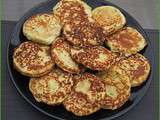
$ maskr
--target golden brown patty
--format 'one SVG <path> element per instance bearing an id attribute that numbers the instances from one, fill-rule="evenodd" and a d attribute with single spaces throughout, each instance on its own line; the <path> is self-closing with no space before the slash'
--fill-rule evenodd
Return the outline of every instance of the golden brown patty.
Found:
<path id="1" fill-rule="evenodd" d="M 100 71 L 108 69 L 115 61 L 116 56 L 113 54 L 107 49 L 101 46 L 96 46 L 94 47 L 87 47 L 82 49 L 78 49 L 72 48 L 71 50 L 71 54 L 74 60 L 75 60 L 79 63 L 80 63 L 85 66 L 93 70 L 100 70 Z"/>
<path id="2" fill-rule="evenodd" d="M 76 24 L 74 25 L 81 24 L 82 22 L 89 21 L 90 21 L 91 17 L 91 6 L 90 8 L 87 4 L 80 0 L 61 0 L 53 9 L 54 16 L 56 16 L 63 25 L 66 24 Z"/>
<path id="3" fill-rule="evenodd" d="M 116 69 L 115 67 L 111 67 L 108 72 L 104 72 L 100 73 L 99 74 L 98 76 L 105 82 L 105 87 L 106 89 L 105 94 L 105 98 L 101 101 L 102 105 L 102 108 L 107 109 L 109 109 L 114 110 L 120 108 L 123 104 L 127 103 L 126 102 L 129 98 L 131 90 L 131 85 L 129 77 L 127 75 L 123 74 Z"/>
<path id="4" fill-rule="evenodd" d="M 68 41 L 74 45 L 79 46 L 86 45 L 84 46 L 93 45 L 98 45 L 102 44 L 103 41 L 104 43 L 104 37 L 102 28 L 98 25 L 94 23 L 93 24 L 93 20 L 91 17 L 91 9 L 87 4 L 80 0 L 61 0 L 54 8 L 54 14 L 61 22 L 64 25 L 63 32 Z"/>
<path id="5" fill-rule="evenodd" d="M 133 55 L 128 58 L 118 61 L 120 62 L 115 66 L 117 70 L 118 69 L 119 69 L 123 72 L 127 74 L 128 74 L 128 75 L 130 78 L 131 82 L 131 86 L 134 87 L 139 86 L 145 81 L 146 81 L 147 78 L 150 72 L 150 65 L 148 61 L 145 57 L 140 54 L 136 53 L 138 54 Z"/>
<path id="6" fill-rule="evenodd" d="M 94 45 L 92 46 L 98 45 L 102 45 L 105 40 L 105 35 L 103 30 L 99 25 L 94 22 L 85 22 L 85 23 L 78 25 L 70 24 L 66 24 L 64 27 L 64 34 L 68 41 L 74 45 L 79 46 L 89 46 Z"/>
<path id="7" fill-rule="evenodd" d="M 61 26 L 59 22 L 55 18 L 52 14 L 49 14 L 45 13 L 43 14 L 39 14 L 31 16 L 28 20 L 26 20 L 23 26 L 23 32 L 26 37 L 30 40 L 35 42 L 48 45 L 52 43 L 56 38 L 56 37 L 60 35 L 61 30 Z"/>
<path id="8" fill-rule="evenodd" d="M 29 88 L 34 97 L 38 102 L 42 102 L 47 104 L 50 105 L 55 105 L 59 104 L 70 94 L 73 84 L 73 82 L 71 74 L 65 73 L 58 69 L 56 69 L 54 68 L 50 73 L 45 75 L 45 76 L 37 78 L 31 78 L 29 85 Z"/>
<path id="9" fill-rule="evenodd" d="M 109 35 L 115 32 L 120 29 L 126 24 L 126 20 L 124 15 L 121 12 L 121 11 L 116 8 L 112 6 L 102 6 L 95 8 L 92 12 L 92 16 L 94 20 L 102 26 L 105 30 L 107 35 Z"/>
<path id="10" fill-rule="evenodd" d="M 143 49 L 146 45 L 147 44 L 145 40 L 141 34 L 135 29 L 131 27 L 127 27 L 122 30 L 108 37 L 107 38 L 107 44 L 111 49 L 111 51 L 116 52 L 118 52 L 124 54 L 126 56 L 130 56 L 128 55 L 134 54 L 138 52 Z"/>
<path id="11" fill-rule="evenodd" d="M 47 73 L 51 71 L 51 70 L 54 65 L 54 63 L 51 58 L 49 53 L 50 53 L 49 47 L 48 46 L 40 45 L 36 43 L 30 42 L 25 42 L 23 43 L 15 49 L 13 57 L 13 63 L 15 67 L 21 74 L 31 77 L 38 77 L 42 76 Z"/>
<path id="12" fill-rule="evenodd" d="M 85 74 L 75 76 L 73 79 L 74 79 L 75 83 L 74 87 L 71 93 L 63 103 L 66 109 L 71 112 L 78 116 L 83 116 L 91 114 L 95 112 L 101 108 L 99 107 L 101 107 L 99 102 L 104 98 L 105 91 L 105 87 L 103 81 L 102 81 L 97 77 L 89 73 L 83 73 Z"/>
<path id="13" fill-rule="evenodd" d="M 70 47 L 68 43 L 66 42 L 64 38 L 60 37 L 58 38 L 57 38 L 56 42 L 52 44 L 51 51 L 51 55 L 53 59 L 58 66 L 65 71 L 69 72 L 70 73 L 79 73 L 80 71 L 79 65 L 74 61 L 73 60 L 71 57 L 70 52 Z"/>

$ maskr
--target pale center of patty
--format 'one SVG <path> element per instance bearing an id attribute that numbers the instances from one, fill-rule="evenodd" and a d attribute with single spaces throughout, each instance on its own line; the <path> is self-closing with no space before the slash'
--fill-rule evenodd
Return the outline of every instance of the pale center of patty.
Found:
<path id="1" fill-rule="evenodd" d="M 106 95 L 112 97 L 113 99 L 117 98 L 118 94 L 116 88 L 117 87 L 111 86 L 106 86 Z"/>
<path id="2" fill-rule="evenodd" d="M 104 62 L 108 59 L 107 58 L 106 54 L 100 53 L 98 57 L 98 59 L 95 59 L 100 62 Z"/>
<path id="3" fill-rule="evenodd" d="M 64 65 L 72 69 L 73 68 L 74 70 L 74 68 L 78 69 L 78 65 L 73 61 L 70 55 L 67 51 L 63 50 L 58 50 L 58 49 L 54 51 L 57 55 L 59 58 L 59 60 L 63 61 Z"/>
<path id="4" fill-rule="evenodd" d="M 52 60 L 51 59 L 51 58 L 49 54 L 49 49 L 44 49 L 43 51 L 39 51 L 37 57 L 38 55 L 37 59 L 39 63 L 39 64 L 44 65 L 46 65 L 44 64 Z"/>
<path id="5" fill-rule="evenodd" d="M 82 80 L 84 81 L 80 81 L 76 86 L 75 91 L 84 93 L 85 94 L 89 91 L 91 84 L 89 80 Z"/>
<path id="6" fill-rule="evenodd" d="M 55 80 L 50 80 L 49 83 L 49 88 L 51 93 L 55 93 L 59 88 L 59 83 Z"/>

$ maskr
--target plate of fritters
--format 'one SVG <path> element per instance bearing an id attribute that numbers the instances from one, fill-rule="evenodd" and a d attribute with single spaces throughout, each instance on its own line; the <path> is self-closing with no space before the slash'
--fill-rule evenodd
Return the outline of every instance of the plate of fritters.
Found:
<path id="1" fill-rule="evenodd" d="M 95 120 L 102 119 L 109 120 L 117 117 L 125 113 L 135 106 L 143 97 L 149 87 L 152 78 L 151 65 L 153 61 L 151 41 L 148 38 L 144 30 L 133 17 L 121 8 L 109 2 L 102 0 L 52 0 L 39 4 L 26 13 L 18 22 L 13 32 L 12 38 L 9 43 L 8 48 L 8 67 L 11 78 L 15 86 L 24 99 L 41 112 L 53 118 L 61 120 L 65 119 L 70 120 Z"/>

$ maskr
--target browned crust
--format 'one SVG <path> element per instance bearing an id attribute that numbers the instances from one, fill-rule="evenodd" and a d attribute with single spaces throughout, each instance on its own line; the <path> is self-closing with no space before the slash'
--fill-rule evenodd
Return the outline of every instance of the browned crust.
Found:
<path id="1" fill-rule="evenodd" d="M 120 29 L 126 24 L 126 20 L 125 17 L 120 10 L 115 7 L 111 6 L 101 6 L 96 8 L 92 11 L 92 15 L 93 19 L 103 27 L 107 36 L 112 34 L 116 32 Z"/>
<path id="2" fill-rule="evenodd" d="M 79 0 L 72 1 L 66 0 L 62 0 L 59 2 L 60 6 L 58 6 L 58 8 L 53 11 L 55 16 L 58 18 L 63 25 L 67 23 L 68 24 L 77 24 L 81 23 L 85 21 L 89 21 L 88 16 L 83 5 L 79 2 Z"/>
<path id="3" fill-rule="evenodd" d="M 100 105 L 101 104 L 92 103 L 91 105 L 91 101 L 84 99 L 85 96 L 86 98 L 86 96 L 80 93 L 74 93 L 72 92 L 68 97 L 63 103 L 63 104 L 67 111 L 69 111 L 78 116 L 86 116 L 91 114 L 97 111 L 101 108 Z M 80 107 L 82 108 L 80 108 L 74 104 L 79 104 L 83 105 L 82 104 L 84 105 Z M 82 100 L 83 102 L 83 103 L 81 102 Z M 85 105 L 84 103 L 85 101 Z"/>
<path id="4" fill-rule="evenodd" d="M 111 51 L 116 52 L 118 52 L 126 56 L 129 56 L 138 52 L 142 50 L 147 44 L 145 40 L 141 34 L 135 29 L 131 27 L 124 27 L 124 28 L 120 30 L 114 34 L 111 35 L 106 38 L 107 40 L 106 42 L 111 49 Z M 141 41 L 141 46 L 140 44 Z"/>
<path id="5" fill-rule="evenodd" d="M 95 92 L 103 92 L 104 90 L 104 83 L 105 82 L 101 81 L 102 80 L 93 74 L 89 73 L 85 72 L 87 73 L 77 75 L 76 74 L 73 78 L 75 82 L 75 86 L 80 82 L 86 80 L 86 79 L 90 81 L 91 83 L 91 88 L 89 89 L 93 92 L 93 96 Z"/>
<path id="6" fill-rule="evenodd" d="M 115 61 L 115 57 L 117 57 L 110 52 L 110 51 L 105 48 L 101 46 L 96 46 L 94 47 L 87 47 L 79 50 L 75 49 L 72 49 L 71 52 L 72 57 L 79 63 L 80 63 L 89 68 L 93 70 L 99 70 L 97 71 L 107 70 Z M 106 56 L 106 60 L 102 62 L 97 61 L 96 59 L 98 59 L 100 54 L 101 54 L 101 53 L 105 55 Z M 78 51 L 79 52 L 74 52 L 74 51 Z"/>
<path id="7" fill-rule="evenodd" d="M 38 77 L 42 76 L 51 71 L 53 66 L 54 66 L 54 62 L 50 59 L 49 61 L 44 63 L 46 65 L 41 65 L 36 63 L 34 64 L 33 64 L 36 60 L 37 59 L 41 60 L 40 59 L 38 55 L 37 57 L 38 52 L 40 51 L 47 50 L 45 51 L 49 52 L 48 49 L 49 51 L 48 47 L 44 46 L 47 48 L 42 49 L 43 45 L 40 45 L 36 43 L 28 41 L 23 43 L 18 47 L 14 50 L 13 61 L 14 66 L 16 70 L 20 72 L 21 74 L 31 77 Z M 28 70 L 23 70 L 26 69 Z"/>
<path id="8" fill-rule="evenodd" d="M 24 24 L 24 28 L 26 25 L 26 23 L 27 25 L 29 21 L 34 21 L 37 16 L 39 16 L 43 15 L 47 17 L 53 16 L 53 14 L 47 13 L 39 13 L 35 15 L 32 15 Z M 38 22 L 37 26 L 42 25 L 42 26 L 46 26 L 47 22 L 37 21 L 35 22 Z M 33 27 L 31 25 L 30 23 L 30 27 Z"/>
<path id="9" fill-rule="evenodd" d="M 52 106 L 61 104 L 65 98 L 69 95 L 72 89 L 73 84 L 72 75 L 61 71 L 62 70 L 57 69 L 53 69 L 50 73 L 46 75 L 39 78 L 31 78 L 29 85 L 29 88 L 35 98 L 38 102 L 42 102 Z M 60 85 L 58 89 L 55 93 L 53 93 L 48 90 L 49 86 L 49 81 L 51 80 L 55 80 Z M 42 94 L 38 94 L 35 88 L 36 88 L 36 84 L 42 85 L 40 86 L 43 87 L 43 92 Z M 62 79 L 58 77 L 62 75 L 62 73 L 64 78 L 62 81 Z"/>
<path id="10" fill-rule="evenodd" d="M 73 89 L 71 93 L 68 97 L 63 103 L 63 104 L 67 110 L 73 112 L 75 115 L 80 116 L 84 116 L 89 115 L 99 110 L 101 106 L 99 102 L 103 99 L 104 95 L 104 93 L 105 89 L 104 84 L 100 79 L 93 75 L 89 73 L 85 73 L 82 75 L 78 75 L 73 78 L 75 82 L 74 88 Z M 89 95 L 93 97 L 89 98 L 88 94 L 87 96 L 88 93 L 85 94 L 81 92 L 77 92 L 75 89 L 77 84 L 81 81 L 85 80 L 85 79 L 89 80 L 91 82 L 90 91 Z"/>
<path id="11" fill-rule="evenodd" d="M 102 107 L 102 108 L 107 109 L 109 109 L 114 110 L 119 108 L 125 104 L 128 100 L 131 94 L 131 85 L 130 80 L 128 76 L 126 76 L 126 74 L 119 73 L 116 68 L 115 69 L 113 65 L 112 69 L 111 67 L 108 72 L 100 73 L 98 76 L 105 82 L 106 90 L 109 87 L 114 87 L 116 89 L 116 93 L 114 94 L 117 94 L 115 98 L 110 96 L 106 92 L 105 98 L 101 101 Z M 119 77 L 119 81 L 117 81 L 117 76 Z"/>
<path id="12" fill-rule="evenodd" d="M 27 19 L 23 25 L 23 33 L 27 38 L 29 40 L 39 43 L 47 45 L 50 45 L 60 33 L 61 31 L 61 27 L 62 27 L 59 22 L 54 16 L 53 14 L 44 13 L 40 13 L 32 16 L 28 19 Z"/>
<path id="13" fill-rule="evenodd" d="M 32 77 L 41 77 L 45 75 L 51 71 L 53 67 L 53 65 L 50 66 L 50 69 L 47 70 L 42 73 L 33 74 L 31 73 L 26 73 L 22 71 L 21 70 L 20 68 L 15 65 L 17 64 L 14 64 L 14 68 L 23 75 L 25 76 Z"/>
<path id="14" fill-rule="evenodd" d="M 69 24 L 65 25 L 64 28 L 64 34 L 67 39 L 67 41 L 68 41 L 72 44 L 78 46 L 93 46 L 102 45 L 105 40 L 105 36 L 104 31 L 97 23 L 91 22 L 86 22 L 83 24 L 75 25 Z"/>
<path id="15" fill-rule="evenodd" d="M 56 42 L 52 44 L 51 49 L 51 54 L 52 58 L 59 67 L 65 71 L 71 73 L 76 73 L 76 74 L 80 73 L 80 68 L 79 67 L 74 69 L 72 68 L 67 67 L 63 62 L 63 61 L 59 59 L 57 55 L 54 53 L 54 49 L 58 49 L 68 52 L 70 55 L 70 47 L 68 43 L 66 41 L 65 43 L 65 38 L 60 37 L 58 38 L 57 38 Z"/>
<path id="16" fill-rule="evenodd" d="M 131 86 L 134 87 L 139 86 L 144 82 L 146 81 L 148 76 L 150 72 L 150 64 L 148 60 L 142 55 L 138 53 L 134 55 L 133 55 L 128 58 L 125 58 L 119 61 L 120 62 L 116 65 L 118 69 L 120 69 L 127 74 L 130 78 L 131 82 Z M 134 67 L 137 66 L 136 68 Z M 129 67 L 126 67 L 127 66 Z"/>

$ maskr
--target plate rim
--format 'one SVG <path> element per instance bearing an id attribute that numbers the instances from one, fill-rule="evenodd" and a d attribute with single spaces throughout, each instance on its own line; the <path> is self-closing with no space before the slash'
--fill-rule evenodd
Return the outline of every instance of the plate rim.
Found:
<path id="1" fill-rule="evenodd" d="M 24 13 L 17 22 L 12 32 L 11 37 L 8 42 L 7 47 L 7 69 L 9 73 L 9 77 L 12 82 L 14 85 L 14 86 L 18 92 L 21 97 L 22 98 L 33 107 L 38 111 L 41 112 L 46 115 L 52 118 L 54 118 L 58 120 L 65 120 L 65 119 L 58 117 L 47 112 L 40 108 L 36 105 L 30 100 L 25 96 L 18 86 L 14 79 L 16 79 L 13 76 L 12 71 L 11 73 L 11 68 L 9 60 L 9 50 L 11 42 L 11 40 L 13 40 L 14 35 L 14 31 L 19 28 L 19 25 L 27 15 L 31 12 L 35 10 L 44 4 L 48 4 L 53 1 L 52 0 L 48 0 L 48 1 L 41 2 L 38 4 L 34 6 L 26 12 L 25 11 L 25 15 Z M 150 76 L 149 76 L 151 80 L 147 80 L 147 85 L 144 90 L 143 94 L 141 94 L 141 96 L 137 98 L 136 102 L 135 102 L 130 106 L 121 111 L 116 114 L 109 117 L 103 118 L 99 120 L 110 120 L 121 116 L 133 109 L 144 97 L 149 89 L 152 79 L 152 73 L 151 75 L 152 69 L 150 72 Z M 143 34 L 144 34 L 146 39 L 149 40 L 146 42 L 149 42 L 151 44 L 151 42 L 146 32 L 136 19 L 130 14 L 122 8 L 113 3 L 109 1 L 101 0 L 96 0 L 99 2 L 107 3 L 112 5 L 116 7 L 122 11 L 123 13 L 127 13 L 131 18 L 133 18 L 134 21 L 141 30 L 143 30 Z M 152 52 L 153 51 L 152 47 L 150 44 L 150 48 Z M 152 68 L 152 64 L 150 60 L 150 62 Z M 154 60 L 152 57 L 152 61 Z"/>

